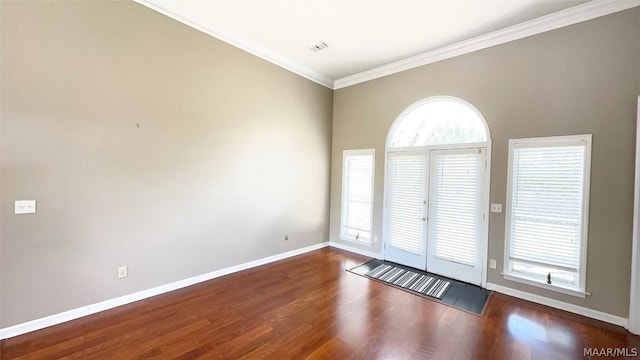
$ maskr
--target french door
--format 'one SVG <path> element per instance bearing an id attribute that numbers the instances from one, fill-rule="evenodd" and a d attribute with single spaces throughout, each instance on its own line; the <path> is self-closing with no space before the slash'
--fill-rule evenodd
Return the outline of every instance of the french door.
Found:
<path id="1" fill-rule="evenodd" d="M 384 257 L 388 260 L 471 283 L 480 284 L 482 275 L 481 248 L 485 218 L 484 211 L 485 148 L 472 148 L 470 149 L 430 150 L 415 152 L 389 152 L 387 162 L 387 179 L 385 213 Z"/>
<path id="2" fill-rule="evenodd" d="M 426 262 L 426 244 L 424 240 L 426 232 L 426 183 L 427 159 L 424 152 L 400 152 L 396 153 L 389 153 L 387 161 L 387 180 L 385 212 L 386 221 L 384 241 L 385 247 L 385 259 L 416 268 L 425 270 Z"/>

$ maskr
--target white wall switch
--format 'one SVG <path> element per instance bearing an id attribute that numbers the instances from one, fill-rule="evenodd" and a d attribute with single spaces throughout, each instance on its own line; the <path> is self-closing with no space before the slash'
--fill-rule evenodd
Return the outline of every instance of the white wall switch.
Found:
<path id="1" fill-rule="evenodd" d="M 496 265 L 496 260 L 494 259 L 490 259 L 490 261 L 489 265 L 490 269 L 496 269 L 497 263 Z"/>
<path id="2" fill-rule="evenodd" d="M 494 213 L 502 213 L 502 204 L 491 203 L 491 212 Z"/>
<path id="3" fill-rule="evenodd" d="M 125 278 L 128 276 L 128 267 L 126 266 L 120 266 L 122 267 L 118 267 L 117 272 L 118 270 L 118 279 Z"/>
<path id="4" fill-rule="evenodd" d="M 19 200 L 15 201 L 15 214 L 31 214 L 36 213 L 36 200 Z"/>

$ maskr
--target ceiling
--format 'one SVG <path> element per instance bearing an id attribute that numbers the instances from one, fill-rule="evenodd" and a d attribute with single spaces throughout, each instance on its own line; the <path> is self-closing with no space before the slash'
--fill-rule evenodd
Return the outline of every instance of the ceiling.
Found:
<path id="1" fill-rule="evenodd" d="M 417 66 L 557 28 L 640 5 L 640 0 L 392 0 L 137 0 L 142 4 L 330 88 L 339 88 Z M 309 50 L 322 41 L 329 46 L 319 51 Z"/>

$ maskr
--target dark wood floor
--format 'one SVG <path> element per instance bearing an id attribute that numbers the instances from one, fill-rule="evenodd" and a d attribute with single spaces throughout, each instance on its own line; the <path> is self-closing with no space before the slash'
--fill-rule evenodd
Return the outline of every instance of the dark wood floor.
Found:
<path id="1" fill-rule="evenodd" d="M 640 350 L 640 338 L 619 327 L 494 293 L 490 298 L 483 316 L 468 313 L 344 271 L 369 259 L 330 247 L 285 260 L 220 278 L 71 322 L 6 340 L 2 344 L 1 359 L 134 359 L 143 358 L 172 359 L 255 359 L 259 358 L 284 359 L 583 359 L 584 348 L 623 348 Z"/>

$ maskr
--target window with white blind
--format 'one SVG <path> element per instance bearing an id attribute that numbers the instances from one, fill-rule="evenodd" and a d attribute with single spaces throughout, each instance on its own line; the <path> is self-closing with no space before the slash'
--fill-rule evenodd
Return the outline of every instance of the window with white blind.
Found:
<path id="1" fill-rule="evenodd" d="M 341 226 L 340 235 L 341 239 L 361 242 L 371 244 L 372 242 L 372 213 L 373 191 L 374 167 L 374 149 L 364 149 L 360 150 L 344 150 L 343 155 L 342 202 Z"/>
<path id="2" fill-rule="evenodd" d="M 509 178 L 507 200 L 507 211 L 505 265 L 505 278 L 524 282 L 567 293 L 584 297 L 585 291 L 586 253 L 591 145 L 591 135 L 579 135 L 542 138 L 509 140 Z"/>

